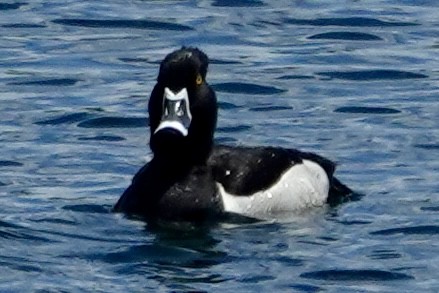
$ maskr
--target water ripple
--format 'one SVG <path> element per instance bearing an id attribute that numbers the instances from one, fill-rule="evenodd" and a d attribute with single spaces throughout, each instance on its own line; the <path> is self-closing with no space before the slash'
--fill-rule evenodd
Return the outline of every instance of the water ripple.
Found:
<path id="1" fill-rule="evenodd" d="M 175 23 L 153 20 L 148 20 L 144 19 L 138 20 L 114 19 L 113 20 L 107 19 L 88 19 L 73 18 L 69 19 L 56 19 L 51 22 L 62 25 L 73 26 L 87 27 L 100 28 L 111 28 L 109 29 L 120 28 L 142 29 L 151 30 L 158 30 L 181 31 L 190 31 L 194 29 L 189 26 Z"/>
<path id="2" fill-rule="evenodd" d="M 291 24 L 300 25 L 323 26 L 335 26 L 358 27 L 383 27 L 406 26 L 414 26 L 418 24 L 411 22 L 385 21 L 373 18 L 361 17 L 348 17 L 346 18 L 328 18 L 306 19 L 286 19 L 285 22 Z"/>
<path id="3" fill-rule="evenodd" d="M 0 292 L 52 291 L 157 292 L 239 291 L 246 290 L 315 292 L 361 290 L 396 292 L 413 292 L 437 289 L 437 245 L 439 204 L 434 196 L 438 186 L 437 93 L 437 18 L 432 0 L 417 6 L 409 1 L 377 1 L 375 9 L 366 9 L 361 0 L 347 4 L 325 1 L 295 1 L 293 6 L 282 2 L 258 0 L 158 1 L 52 1 L 0 0 L 1 59 L 0 78 L 2 85 L 0 98 L 2 155 L 0 162 L 0 248 Z M 337 174 L 343 182 L 354 188 L 361 188 L 368 196 L 353 194 L 353 201 L 335 208 L 327 207 L 270 225 L 239 219 L 203 228 L 203 233 L 193 233 L 194 227 L 151 227 L 139 218 L 113 214 L 110 210 L 139 167 L 151 158 L 151 152 L 145 149 L 148 121 L 145 111 L 148 95 L 155 83 L 160 62 L 167 53 L 183 45 L 200 47 L 211 59 L 210 80 L 217 86 L 220 112 L 215 143 L 292 146 L 324 155 L 342 163 Z M 263 125 L 269 121 L 272 134 L 265 133 Z M 290 117 L 293 107 L 299 114 L 297 119 Z M 397 202 L 398 208 L 386 208 Z"/>
<path id="4" fill-rule="evenodd" d="M 428 211 L 439 212 L 439 206 L 432 206 L 430 207 L 421 207 L 421 210 L 424 211 Z"/>
<path id="5" fill-rule="evenodd" d="M 420 226 L 414 226 L 406 227 L 394 228 L 379 230 L 371 232 L 369 233 L 372 235 L 383 235 L 388 236 L 397 234 L 410 235 L 435 235 L 439 234 L 439 226 L 433 225 L 424 225 Z"/>
<path id="6" fill-rule="evenodd" d="M 275 276 L 259 275 L 253 275 L 249 276 L 245 275 L 239 279 L 240 282 L 247 283 L 256 284 L 262 282 L 271 280 L 275 280 L 276 278 Z"/>
<path id="7" fill-rule="evenodd" d="M 219 101 L 218 104 L 218 108 L 222 110 L 229 110 L 234 109 L 241 108 L 241 107 L 232 103 L 227 102 L 223 102 Z"/>
<path id="8" fill-rule="evenodd" d="M 287 80 L 304 79 L 314 79 L 314 77 L 313 76 L 301 75 L 284 75 L 279 77 L 276 79 L 281 80 Z"/>
<path id="9" fill-rule="evenodd" d="M 209 62 L 210 64 L 223 65 L 231 65 L 242 64 L 242 62 L 231 60 L 216 59 L 212 58 L 214 59 L 210 59 Z"/>
<path id="10" fill-rule="evenodd" d="M 355 270 L 338 270 L 326 270 L 316 271 L 304 273 L 300 275 L 303 278 L 320 280 L 331 281 L 389 281 L 402 280 L 413 279 L 413 277 L 409 275 L 401 273 L 392 272 L 388 271 L 367 269 Z"/>
<path id="11" fill-rule="evenodd" d="M 342 71 L 320 72 L 316 74 L 324 76 L 331 78 L 339 79 L 360 81 L 381 80 L 393 80 L 410 79 L 427 78 L 428 76 L 424 74 L 410 72 L 397 70 L 389 70 L 380 69 L 376 70 L 372 70 L 350 71 Z"/>
<path id="12" fill-rule="evenodd" d="M 18 271 L 32 272 L 36 273 L 40 273 L 44 272 L 44 268 L 39 264 L 31 264 L 29 259 L 25 257 L 17 257 L 5 256 L 1 256 L 0 261 L 0 266 L 1 266 L 5 268 L 11 268 Z"/>
<path id="13" fill-rule="evenodd" d="M 45 242 L 52 242 L 48 238 L 42 237 L 35 235 L 35 231 L 33 231 L 24 227 L 15 224 L 7 223 L 9 222 L 0 221 L 0 239 L 16 239 L 22 241 L 22 240 L 26 241 Z"/>
<path id="14" fill-rule="evenodd" d="M 132 128 L 145 127 L 149 124 L 148 119 L 141 117 L 100 117 L 96 118 L 89 119 L 79 123 L 77 127 L 88 128 Z"/>
<path id="15" fill-rule="evenodd" d="M 0 160 L 0 167 L 19 167 L 23 166 L 23 164 L 19 162 L 7 160 Z"/>
<path id="16" fill-rule="evenodd" d="M 79 113 L 64 114 L 58 117 L 46 120 L 36 122 L 35 124 L 40 125 L 53 125 L 70 124 L 78 122 L 90 117 L 90 114 L 86 112 L 77 112 Z"/>
<path id="17" fill-rule="evenodd" d="M 224 83 L 219 83 L 212 86 L 216 91 L 223 92 L 239 94 L 258 95 L 272 95 L 282 93 L 287 91 L 285 90 L 270 86 L 266 86 L 257 84 L 250 83 L 234 82 L 228 82 Z"/>
<path id="18" fill-rule="evenodd" d="M 347 106 L 345 107 L 340 107 L 334 110 L 334 112 L 343 113 L 364 114 L 396 114 L 402 112 L 400 111 L 395 109 L 384 107 L 376 107 L 356 106 Z"/>
<path id="19" fill-rule="evenodd" d="M 13 23 L 11 24 L 7 24 L 1 25 L 1 27 L 6 28 L 44 28 L 48 26 L 40 24 L 24 23 Z"/>
<path id="20" fill-rule="evenodd" d="M 308 39 L 329 39 L 340 40 L 361 41 L 369 41 L 382 40 L 382 38 L 378 36 L 371 34 L 367 33 L 355 32 L 327 32 L 325 33 L 321 33 L 313 35 L 308 37 Z"/>
<path id="21" fill-rule="evenodd" d="M 78 138 L 78 140 L 85 141 L 101 141 L 114 142 L 123 141 L 126 139 L 124 138 L 119 136 L 109 135 L 98 135 L 100 136 L 86 137 L 82 137 Z"/>
<path id="22" fill-rule="evenodd" d="M 130 57 L 121 57 L 117 59 L 125 63 L 145 63 L 150 62 L 150 60 L 146 58 L 136 57 L 138 58 Z"/>
<path id="23" fill-rule="evenodd" d="M 251 129 L 251 126 L 243 125 L 236 125 L 238 126 L 222 127 L 218 127 L 217 130 L 219 132 L 231 133 L 242 132 L 249 131 L 247 130 Z"/>
<path id="24" fill-rule="evenodd" d="M 55 79 L 51 79 L 37 80 L 29 81 L 13 82 L 8 84 L 11 85 L 21 85 L 30 86 L 34 85 L 41 86 L 72 86 L 79 82 L 81 80 L 69 78 L 57 78 Z"/>
<path id="25" fill-rule="evenodd" d="M 394 259 L 401 258 L 401 254 L 396 252 L 393 250 L 375 250 L 371 255 L 367 256 L 372 259 L 382 260 L 389 259 Z"/>
<path id="26" fill-rule="evenodd" d="M 212 4 L 212 6 L 223 7 L 257 7 L 264 6 L 264 4 L 262 1 L 258 0 L 215 0 Z"/>
<path id="27" fill-rule="evenodd" d="M 439 143 L 429 143 L 427 144 L 415 144 L 414 147 L 422 149 L 431 150 L 439 150 Z"/>
<path id="28" fill-rule="evenodd" d="M 70 211 L 79 212 L 90 213 L 107 214 L 110 212 L 111 208 L 107 208 L 101 205 L 85 204 L 77 204 L 75 205 L 67 205 L 62 207 L 62 209 Z"/>
<path id="29" fill-rule="evenodd" d="M 99 253 L 86 257 L 92 259 L 101 259 L 106 262 L 114 264 L 119 264 L 124 263 L 129 264 L 136 263 L 147 260 L 149 265 L 154 264 L 159 264 L 163 266 L 171 265 L 172 266 L 179 266 L 189 268 L 206 268 L 230 261 L 228 255 L 222 252 L 208 251 L 199 251 L 183 247 L 168 245 L 157 243 L 143 245 L 132 246 L 125 250 L 103 254 L 99 254 Z"/>
<path id="30" fill-rule="evenodd" d="M 344 225 L 350 226 L 351 225 L 368 225 L 372 223 L 371 221 L 361 220 L 342 220 L 344 221 L 340 221 L 338 222 Z"/>
<path id="31" fill-rule="evenodd" d="M 308 292 L 306 293 L 320 292 L 325 291 L 320 287 L 319 287 L 307 284 L 294 284 L 290 287 L 300 292 Z"/>
<path id="32" fill-rule="evenodd" d="M 11 4 L 5 3 L 0 3 L 0 10 L 14 10 L 18 9 L 22 6 L 26 5 L 29 3 L 18 2 L 16 3 L 9 3 Z"/>
<path id="33" fill-rule="evenodd" d="M 260 107 L 255 107 L 249 108 L 249 111 L 258 112 L 276 111 L 287 110 L 292 110 L 293 108 L 294 107 L 284 106 L 258 106 Z"/>

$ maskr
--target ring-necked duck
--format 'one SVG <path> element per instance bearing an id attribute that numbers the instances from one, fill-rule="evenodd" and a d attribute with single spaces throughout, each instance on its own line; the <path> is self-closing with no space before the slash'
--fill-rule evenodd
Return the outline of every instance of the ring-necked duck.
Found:
<path id="1" fill-rule="evenodd" d="M 151 161 L 139 170 L 115 206 L 114 211 L 143 216 L 148 220 L 156 219 L 194 221 L 217 219 L 230 213 L 257 218 L 266 218 L 277 213 L 292 212 L 302 212 L 308 208 L 338 202 L 350 194 L 351 190 L 334 177 L 335 163 L 316 154 L 275 147 L 243 147 L 214 145 L 214 132 L 217 120 L 217 102 L 215 93 L 206 81 L 208 58 L 200 49 L 184 47 L 169 54 L 161 63 L 157 82 L 151 94 L 148 107 L 150 124 L 150 147 L 154 155 Z"/>

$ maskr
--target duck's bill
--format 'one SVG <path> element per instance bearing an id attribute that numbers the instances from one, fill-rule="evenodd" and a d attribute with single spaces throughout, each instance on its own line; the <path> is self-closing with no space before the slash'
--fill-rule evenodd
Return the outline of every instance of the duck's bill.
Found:
<path id="1" fill-rule="evenodd" d="M 189 132 L 189 129 L 192 118 L 190 108 L 188 93 L 185 87 L 175 94 L 171 89 L 165 87 L 164 91 L 162 113 L 161 120 L 159 124 L 154 133 L 155 134 L 161 131 L 166 130 L 173 130 L 178 132 L 183 136 L 187 136 Z"/>

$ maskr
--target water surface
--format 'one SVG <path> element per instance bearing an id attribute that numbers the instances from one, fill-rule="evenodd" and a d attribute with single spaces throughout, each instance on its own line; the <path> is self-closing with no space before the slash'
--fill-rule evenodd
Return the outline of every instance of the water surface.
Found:
<path id="1" fill-rule="evenodd" d="M 326 1 L 67 1 L 23 1 L 0 3 L 0 139 L 2 148 L 0 188 L 0 292 L 256 292 L 439 292 L 438 274 L 439 146 L 438 4 L 434 1 L 419 2 L 382 0 L 335 3 Z M 147 101 L 158 71 L 158 64 L 166 54 L 183 45 L 199 46 L 212 58 L 208 81 L 217 91 L 220 109 L 216 141 L 235 145 L 276 145 L 314 151 L 338 162 L 338 177 L 364 196 L 335 208 L 318 209 L 283 222 L 223 224 L 211 228 L 182 231 L 153 230 L 142 222 L 111 213 L 111 208 L 140 166 L 150 159 Z"/>

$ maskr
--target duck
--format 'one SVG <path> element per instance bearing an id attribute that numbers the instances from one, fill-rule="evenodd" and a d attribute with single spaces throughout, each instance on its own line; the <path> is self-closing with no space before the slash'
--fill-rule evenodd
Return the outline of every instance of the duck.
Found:
<path id="1" fill-rule="evenodd" d="M 256 219 L 266 219 L 282 213 L 303 213 L 310 209 L 336 204 L 345 201 L 353 191 L 334 176 L 336 164 L 330 160 L 314 153 L 274 146 L 237 146 L 216 144 L 214 138 L 218 114 L 218 104 L 215 91 L 206 80 L 209 58 L 203 51 L 194 47 L 182 47 L 166 55 L 161 63 L 156 83 L 150 95 L 148 106 L 150 137 L 149 145 L 153 156 L 134 176 L 131 183 L 121 196 L 114 207 L 114 211 L 129 215 L 141 217 L 147 221 L 161 220 L 198 222 L 222 220 L 231 215 L 236 215 Z"/>

